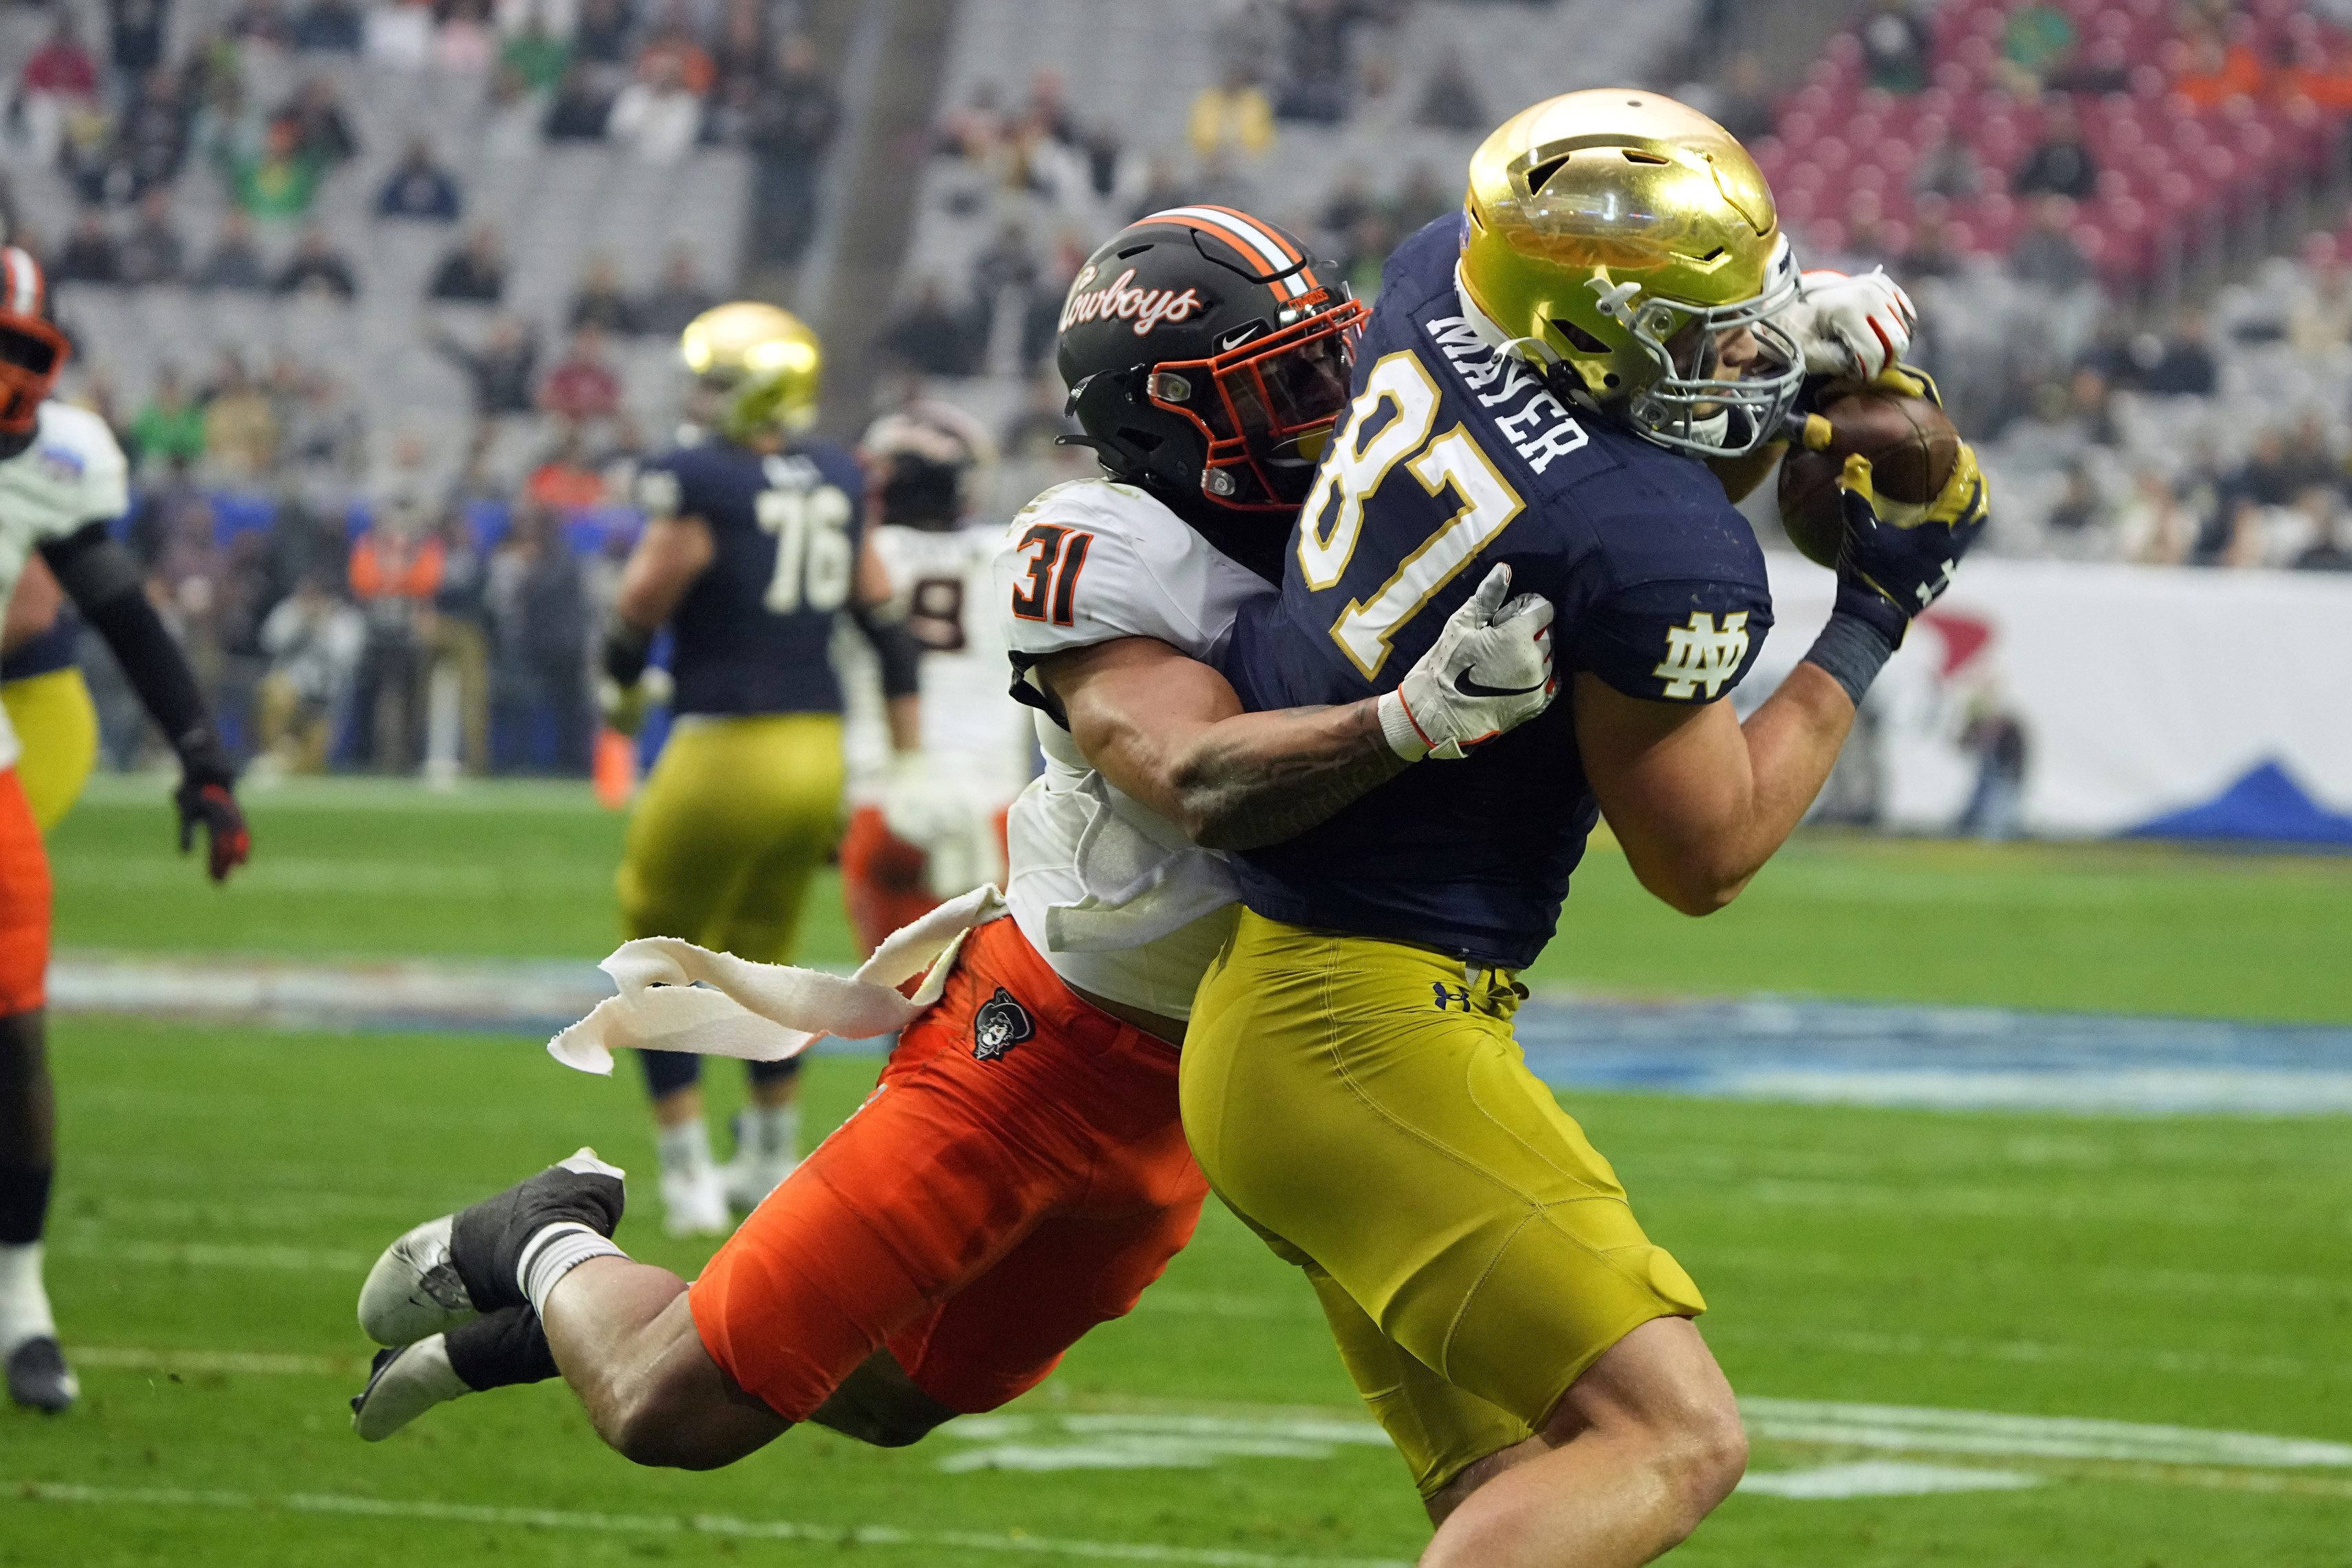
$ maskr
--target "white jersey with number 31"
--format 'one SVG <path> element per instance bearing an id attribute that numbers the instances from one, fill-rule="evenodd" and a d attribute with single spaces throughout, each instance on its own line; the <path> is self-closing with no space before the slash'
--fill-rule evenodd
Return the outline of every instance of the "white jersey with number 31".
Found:
<path id="1" fill-rule="evenodd" d="M 1169 1017 L 1187 1018 L 1200 978 L 1230 929 L 1234 887 L 1222 854 L 1193 846 L 1175 825 L 1109 784 L 1087 763 L 1063 726 L 1040 710 L 1034 727 L 1045 769 L 1015 801 L 1009 818 L 1008 903 L 1026 940 L 1066 982 L 1080 989 Z M 1224 647 L 1242 603 L 1274 590 L 1264 579 L 1221 553 L 1165 506 L 1136 487 L 1097 479 L 1068 482 L 1042 493 L 1013 521 L 995 558 L 995 605 L 1017 663 L 1134 636 L 1155 638 L 1200 661 L 1212 662 Z"/>

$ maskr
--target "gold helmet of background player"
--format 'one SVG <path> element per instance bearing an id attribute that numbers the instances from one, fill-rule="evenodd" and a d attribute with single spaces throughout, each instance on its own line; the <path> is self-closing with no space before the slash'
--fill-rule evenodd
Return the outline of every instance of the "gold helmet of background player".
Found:
<path id="1" fill-rule="evenodd" d="M 1738 455 L 1775 437 L 1803 378 L 1802 354 L 1769 317 L 1796 300 L 1799 278 L 1768 184 L 1747 152 L 1721 126 L 1681 103 L 1642 89 L 1607 89 L 1564 94 L 1521 111 L 1490 135 L 1472 158 L 1457 281 L 1466 313 L 1490 341 L 1558 377 L 1563 367 L 1595 402 L 1622 405 L 1638 428 L 1664 446 L 1706 456 Z M 1754 364 L 1727 374 L 1717 361 L 1719 337 L 1748 327 L 1759 352 Z"/>
<path id="2" fill-rule="evenodd" d="M 823 353 L 816 336 L 793 314 L 763 301 L 741 301 L 719 305 L 695 318 L 683 331 L 679 348 L 689 371 L 722 398 L 714 422 L 729 437 L 745 441 L 769 429 L 797 433 L 815 421 L 822 375 Z"/>

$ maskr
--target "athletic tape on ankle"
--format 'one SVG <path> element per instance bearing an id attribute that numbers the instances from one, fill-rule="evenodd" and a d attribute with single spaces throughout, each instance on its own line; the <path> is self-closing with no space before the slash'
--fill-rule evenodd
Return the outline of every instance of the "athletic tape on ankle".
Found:
<path id="1" fill-rule="evenodd" d="M 627 1257 L 616 1245 L 580 1222 L 562 1222 L 540 1229 L 523 1247 L 517 1263 L 517 1284 L 535 1310 L 544 1315 L 547 1297 L 558 1282 L 574 1268 L 600 1256 Z"/>

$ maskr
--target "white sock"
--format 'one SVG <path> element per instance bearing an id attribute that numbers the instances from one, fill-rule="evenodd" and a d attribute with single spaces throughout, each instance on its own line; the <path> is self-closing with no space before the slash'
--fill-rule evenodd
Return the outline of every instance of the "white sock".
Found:
<path id="1" fill-rule="evenodd" d="M 0 1244 L 0 1356 L 6 1355 L 26 1341 L 39 1336 L 55 1336 L 55 1322 L 42 1279 L 43 1243 L 37 1241 L 22 1244 Z"/>
<path id="2" fill-rule="evenodd" d="M 574 1268 L 597 1257 L 627 1257 L 622 1249 L 582 1222 L 561 1222 L 540 1228 L 524 1245 L 518 1258 L 517 1283 L 535 1310 L 544 1316 L 547 1299 L 557 1282 Z"/>
<path id="3" fill-rule="evenodd" d="M 756 1159 L 789 1163 L 796 1159 L 799 1146 L 800 1115 L 796 1102 L 775 1107 L 765 1107 L 754 1104 L 746 1108 L 740 1126 L 741 1143 L 738 1155 L 749 1155 Z"/>
<path id="4" fill-rule="evenodd" d="M 662 1171 L 698 1170 L 714 1164 L 708 1127 L 698 1117 L 674 1126 L 660 1129 L 657 1133 L 657 1155 Z"/>

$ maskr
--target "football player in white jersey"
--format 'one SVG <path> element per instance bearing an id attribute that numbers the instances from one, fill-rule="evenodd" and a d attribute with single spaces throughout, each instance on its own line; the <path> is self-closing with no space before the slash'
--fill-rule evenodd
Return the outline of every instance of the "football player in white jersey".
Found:
<path id="1" fill-rule="evenodd" d="M 835 638 L 849 691 L 850 826 L 841 849 L 845 903 L 863 952 L 945 900 L 1004 877 L 1004 814 L 1033 772 L 1029 718 L 1006 690 L 1004 636 L 993 592 L 992 561 L 1004 531 L 977 512 L 993 466 L 992 444 L 974 416 L 945 402 L 916 401 L 879 417 L 858 445 L 868 473 L 868 537 L 890 594 L 887 607 L 922 650 L 919 665 L 922 718 L 919 751 L 892 751 L 876 684 L 845 667 L 874 662 L 859 638 Z"/>
<path id="2" fill-rule="evenodd" d="M 144 595 L 142 573 L 108 529 L 128 510 L 127 462 L 106 424 L 97 415 L 49 398 L 70 347 L 45 315 L 45 285 L 37 264 L 19 247 L 0 247 L 0 603 L 6 602 L 35 550 L 84 616 L 106 639 L 147 710 L 172 742 L 184 771 L 174 797 L 184 853 L 200 825 L 207 833 L 209 874 L 217 881 L 247 857 L 249 836 L 234 797 L 235 765 L 216 735 L 184 658 Z M 45 972 L 48 953 L 51 889 L 41 837 L 17 772 L 20 742 L 0 711 L 0 1353 L 12 1399 L 43 1410 L 62 1410 L 78 1396 L 78 1385 L 60 1348 L 42 1276 L 42 1238 L 56 1162 L 55 1098 L 45 1053 Z"/>
<path id="3" fill-rule="evenodd" d="M 463 1212 L 419 1226 L 385 1250 L 361 1291 L 361 1322 L 387 1350 L 353 1409 L 361 1436 L 381 1438 L 438 1402 L 494 1385 L 564 1375 L 608 1444 L 640 1463 L 705 1468 L 731 1462 L 804 1419 L 878 1445 L 910 1443 L 954 1415 L 994 1408 L 1037 1384 L 1088 1327 L 1125 1312 L 1192 1234 L 1205 1189 L 1178 1123 L 1174 1076 L 1192 987 L 1227 928 L 1233 887 L 1213 843 L 1256 843 L 1320 819 L 1426 754 L 1449 755 L 1535 715 L 1549 698 L 1549 605 L 1532 597 L 1507 604 L 1498 573 L 1394 692 L 1349 707 L 1245 715 L 1209 666 L 1244 600 L 1262 594 L 1347 387 L 1360 307 L 1323 284 L 1287 234 L 1230 209 L 1193 207 L 1151 216 L 1109 240 L 1076 283 L 1062 322 L 1060 365 L 1108 476 L 1048 490 L 1003 535 L 995 594 L 1049 766 L 1011 809 L 1011 917 L 978 924 L 956 949 L 938 1001 L 906 1027 L 873 1096 L 747 1220 L 693 1283 L 629 1259 L 609 1240 L 623 1205 L 620 1172 L 582 1153 Z M 1179 788 L 1160 814 L 1105 784 L 1084 760 L 1094 746 L 1154 748 Z M 1060 723 L 1056 668 L 1080 656 L 1085 751 Z"/>

